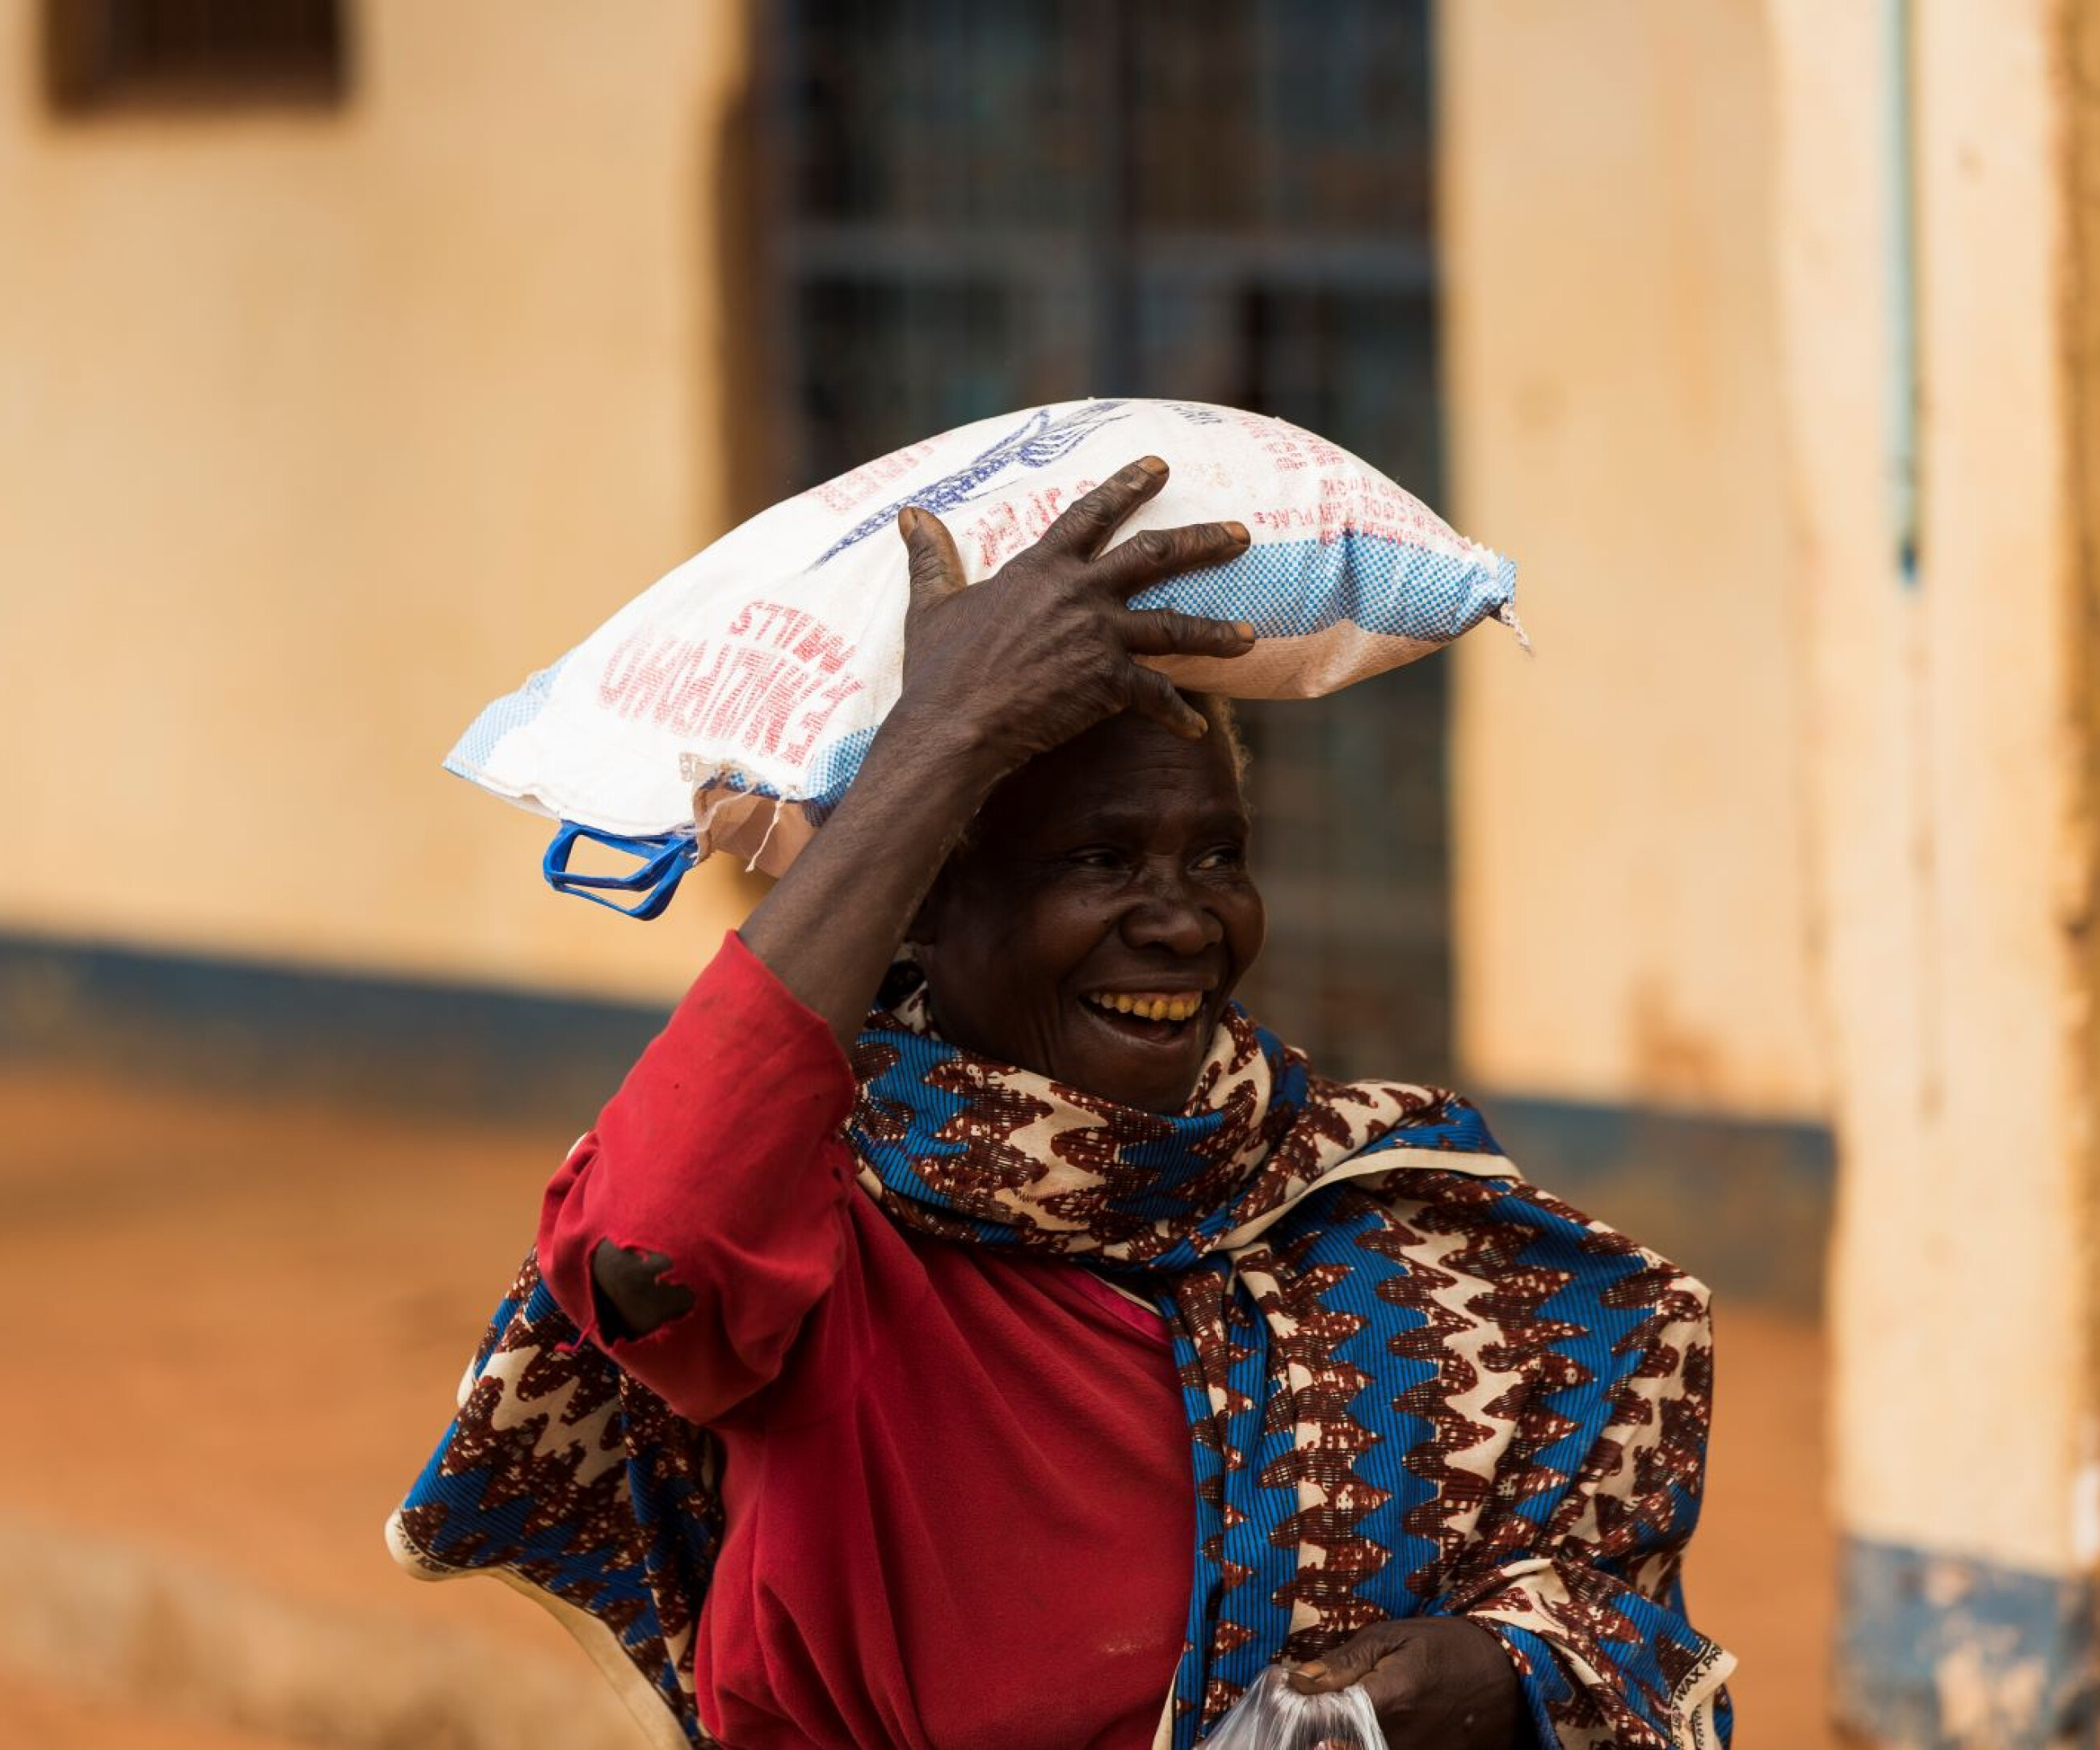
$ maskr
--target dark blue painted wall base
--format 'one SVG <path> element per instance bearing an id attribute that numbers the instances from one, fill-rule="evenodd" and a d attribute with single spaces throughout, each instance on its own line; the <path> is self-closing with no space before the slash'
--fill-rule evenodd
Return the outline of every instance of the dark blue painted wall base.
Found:
<path id="1" fill-rule="evenodd" d="M 238 1098 L 289 1093 L 431 1111 L 569 1122 L 585 1130 L 668 1011 L 483 988 L 0 936 L 0 1058 L 70 1066 L 162 1085 L 181 1084 Z"/>
<path id="2" fill-rule="evenodd" d="M 289 1092 L 475 1116 L 502 1114 L 586 1127 L 664 1017 L 658 1008 L 0 935 L 0 1055 L 245 1097 Z M 1829 1134 L 1814 1127 L 1546 1100 L 1489 1091 L 1477 1095 L 1493 1131 L 1527 1176 L 1669 1255 L 1728 1298 L 1811 1312 L 1817 1304 L 1833 1170 Z"/>
<path id="3" fill-rule="evenodd" d="M 1835 1675 L 1838 1708 L 1842 1722 L 1880 1750 L 2089 1750 L 2097 1743 L 2093 1586 L 2089 1580 L 2036 1575 L 1966 1558 L 1854 1538 L 1842 1554 L 1843 1590 Z"/>

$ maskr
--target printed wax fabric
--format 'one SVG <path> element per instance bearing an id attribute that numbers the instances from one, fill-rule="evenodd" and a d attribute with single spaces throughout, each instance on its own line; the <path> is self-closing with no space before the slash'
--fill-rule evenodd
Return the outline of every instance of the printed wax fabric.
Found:
<path id="1" fill-rule="evenodd" d="M 854 1054 L 859 1094 L 846 1128 L 864 1188 L 898 1223 L 957 1241 L 1061 1256 L 1155 1306 L 1170 1327 L 1189 1426 L 1197 1525 L 1196 1585 L 1159 1744 L 1189 1750 L 1274 1660 L 1316 1657 L 1370 1623 L 1417 1614 L 1465 1614 L 1492 1629 L 1511 1652 L 1543 1743 L 1574 1750 L 1710 1750 L 1730 1742 L 1729 1655 L 1689 1624 L 1679 1569 L 1699 1510 L 1713 1373 L 1707 1290 L 1672 1264 L 1519 1179 L 1471 1104 L 1449 1091 L 1400 1083 L 1329 1082 L 1236 1007 L 1221 1027 L 1182 1115 L 1139 1113 L 960 1051 L 939 1038 L 915 989 L 873 1016 Z M 426 1575 L 492 1570 L 548 1596 L 634 1700 L 659 1744 L 705 1743 L 691 1689 L 693 1632 L 722 1529 L 719 1447 L 584 1341 L 527 1260 L 462 1382 L 460 1413 L 388 1528 L 398 1558 Z"/>

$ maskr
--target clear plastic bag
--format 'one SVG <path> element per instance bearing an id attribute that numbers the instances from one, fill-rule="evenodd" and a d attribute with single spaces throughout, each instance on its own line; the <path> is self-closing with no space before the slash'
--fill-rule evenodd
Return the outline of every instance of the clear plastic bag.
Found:
<path id="1" fill-rule="evenodd" d="M 1384 1750 L 1386 1741 L 1370 1697 L 1360 1683 L 1330 1694 L 1304 1695 L 1288 1686 L 1283 1667 L 1273 1667 L 1256 1681 L 1202 1743 L 1203 1750 Z"/>

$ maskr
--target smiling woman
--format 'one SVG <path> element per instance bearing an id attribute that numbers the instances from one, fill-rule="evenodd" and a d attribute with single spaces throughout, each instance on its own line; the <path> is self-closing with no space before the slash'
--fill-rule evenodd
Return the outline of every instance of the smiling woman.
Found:
<path id="1" fill-rule="evenodd" d="M 1361 1687 L 1394 1750 L 1708 1750 L 1729 1738 L 1728 1656 L 1686 1619 L 1679 1575 L 1701 1484 L 1712 1358 L 1705 1289 L 1664 1260 L 1526 1184 L 1458 1095 L 1398 1081 L 1329 1082 L 1232 1001 L 1264 937 L 1235 740 L 1217 703 L 1180 693 L 1139 657 L 1244 651 L 1246 628 L 1127 606 L 1151 581 L 1241 550 L 1236 523 L 1110 538 L 1167 474 L 1147 457 L 1090 494 L 990 580 L 966 590 L 946 530 L 924 511 L 899 518 L 912 577 L 902 690 L 840 805 L 699 981 L 548 1188 L 536 1250 L 469 1377 L 460 1418 L 395 1523 L 396 1551 L 424 1572 L 502 1566 L 599 1620 L 664 1742 L 865 1750 L 1189 1750 L 1240 1699 Z"/>
<path id="2" fill-rule="evenodd" d="M 1222 702 L 1202 701 L 1213 716 L 1207 733 L 1193 741 L 1132 715 L 1113 716 L 1021 769 L 992 792 L 968 845 L 949 860 L 910 933 L 943 1035 L 984 1056 L 1039 1069 L 1057 1080 L 1142 1110 L 1177 1113 L 1185 1103 L 1235 988 L 1260 950 L 1265 927 L 1261 898 L 1247 871 L 1248 819 Z"/>

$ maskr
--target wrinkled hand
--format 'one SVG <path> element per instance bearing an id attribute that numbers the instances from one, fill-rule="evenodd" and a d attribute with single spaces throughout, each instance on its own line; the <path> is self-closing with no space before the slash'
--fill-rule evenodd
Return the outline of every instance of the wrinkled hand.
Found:
<path id="1" fill-rule="evenodd" d="M 1373 1624 L 1326 1656 L 1290 1671 L 1286 1682 L 1300 1694 L 1330 1693 L 1360 1681 L 1370 1695 L 1390 1750 L 1531 1750 L 1535 1738 L 1515 1668 L 1500 1642 L 1486 1629 L 1462 1617 L 1419 1617 Z"/>
<path id="2" fill-rule="evenodd" d="M 936 516 L 910 506 L 898 518 L 910 558 L 911 602 L 907 618 L 902 694 L 893 713 L 921 727 L 934 724 L 957 735 L 1001 775 L 1110 716 L 1132 709 L 1191 739 L 1207 726 L 1163 675 L 1133 660 L 1137 656 L 1235 657 L 1251 647 L 1251 628 L 1167 611 L 1133 611 L 1128 597 L 1172 574 L 1231 560 L 1246 549 L 1244 527 L 1221 522 L 1141 532 L 1104 553 L 1119 524 L 1165 485 L 1167 465 L 1152 456 L 1131 465 L 1067 509 L 1042 538 L 982 584 L 969 588 L 951 534 Z"/>

